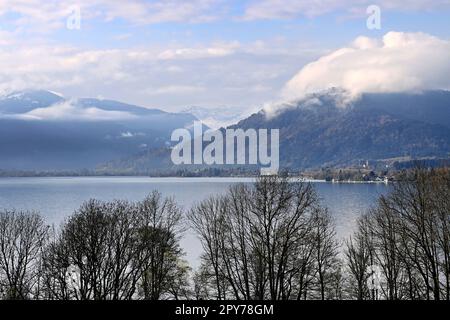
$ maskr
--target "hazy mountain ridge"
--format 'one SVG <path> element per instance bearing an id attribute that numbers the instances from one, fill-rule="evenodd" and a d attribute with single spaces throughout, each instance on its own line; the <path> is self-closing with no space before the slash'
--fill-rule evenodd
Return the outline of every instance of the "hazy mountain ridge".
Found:
<path id="1" fill-rule="evenodd" d="M 195 116 L 207 126 L 214 129 L 218 129 L 222 127 L 226 127 L 236 123 L 252 114 L 252 110 L 240 107 L 215 107 L 211 108 L 194 106 L 189 107 L 185 108 L 181 111 L 191 114 Z"/>
<path id="2" fill-rule="evenodd" d="M 50 170 L 96 168 L 102 172 L 136 173 L 140 174 L 205 169 L 205 166 L 174 166 L 170 159 L 170 135 L 175 128 L 191 127 L 196 117 L 187 113 L 169 113 L 156 109 L 148 109 L 110 100 L 86 98 L 71 100 L 46 92 L 38 92 L 44 102 L 28 94 L 24 100 L 17 95 L 7 98 L 15 100 L 16 109 L 0 101 L 0 145 L 2 152 L 0 159 L 0 169 L 40 169 Z M 314 94 L 297 101 L 279 106 L 276 110 L 260 110 L 229 128 L 257 129 L 266 128 L 280 129 L 280 167 L 297 170 L 329 166 L 334 167 L 350 166 L 368 160 L 377 161 L 390 158 L 450 158 L 450 91 L 431 91 L 419 93 L 364 94 L 357 99 L 350 100 L 345 91 L 336 89 Z M 98 109 L 107 112 L 122 112 L 133 116 L 109 120 L 52 119 L 28 120 L 11 117 L 15 109 L 29 114 L 38 108 L 46 109 L 45 102 L 54 101 L 54 104 L 68 105 L 92 112 Z M 25 101 L 21 106 L 18 101 Z"/>
<path id="3" fill-rule="evenodd" d="M 175 128 L 189 127 L 196 118 L 190 114 L 182 113 L 170 113 L 157 109 L 149 109 L 116 101 L 90 98 L 68 99 L 48 91 L 40 90 L 36 91 L 29 90 L 3 96 L 0 101 L 0 169 L 33 170 L 63 170 L 89 168 L 94 168 L 99 163 L 135 154 L 147 148 L 156 148 L 165 146 L 170 138 L 170 134 Z"/>
<path id="4" fill-rule="evenodd" d="M 33 110 L 39 108 L 43 108 L 55 104 L 64 100 L 62 96 L 52 92 L 43 90 L 23 90 L 25 91 L 14 92 L 6 94 L 0 97 L 0 115 L 11 114 L 22 114 Z"/>
<path id="5" fill-rule="evenodd" d="M 346 97 L 319 95 L 311 96 L 279 111 L 275 116 L 269 115 L 265 110 L 255 114 L 233 126 L 243 128 L 280 128 L 280 162 L 282 166 L 292 168 L 305 168 L 325 166 L 346 166 L 361 160 L 376 160 L 404 156 L 415 158 L 428 156 L 435 157 L 446 157 L 450 155 L 450 91 L 431 91 L 418 94 L 365 94 L 355 100 L 343 105 Z"/>
<path id="6" fill-rule="evenodd" d="M 431 91 L 418 94 L 401 93 L 383 94 L 365 94 L 355 100 L 351 100 L 344 91 L 336 89 L 311 95 L 301 100 L 283 105 L 277 110 L 262 110 L 237 123 L 229 128 L 255 129 L 264 128 L 280 129 L 280 167 L 296 170 L 324 167 L 345 167 L 361 163 L 367 160 L 377 161 L 394 158 L 412 159 L 427 158 L 450 158 L 450 91 Z M 203 170 L 207 166 L 173 166 L 170 161 L 170 149 L 161 149 L 157 150 L 146 150 L 134 156 L 111 162 L 101 168 L 129 172 L 152 172 L 155 168 L 174 172 L 178 169 L 183 170 Z M 249 170 L 255 170 L 252 166 Z"/>

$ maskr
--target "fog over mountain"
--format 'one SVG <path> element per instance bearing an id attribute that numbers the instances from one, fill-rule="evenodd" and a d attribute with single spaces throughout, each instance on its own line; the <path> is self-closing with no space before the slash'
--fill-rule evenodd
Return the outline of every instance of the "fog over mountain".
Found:
<path id="1" fill-rule="evenodd" d="M 355 98 L 364 93 L 422 92 L 421 91 L 441 89 L 450 90 L 450 41 L 446 39 L 441 39 L 429 34 L 419 32 L 413 33 L 391 31 L 387 33 L 380 39 L 361 36 L 356 38 L 351 44 L 333 51 L 302 67 L 285 85 L 282 94 L 282 100 L 294 100 L 319 91 L 333 87 L 337 87 L 345 89 L 351 97 Z"/>
<path id="2" fill-rule="evenodd" d="M 72 170 L 86 168 L 94 168 L 98 163 L 135 154 L 142 149 L 165 146 L 170 138 L 170 134 L 174 129 L 190 126 L 196 118 L 188 113 L 170 113 L 157 109 L 150 109 L 115 101 L 89 98 L 75 99 L 68 99 L 50 91 L 38 90 L 28 90 L 4 95 L 0 100 L 0 169 L 7 170 Z"/>

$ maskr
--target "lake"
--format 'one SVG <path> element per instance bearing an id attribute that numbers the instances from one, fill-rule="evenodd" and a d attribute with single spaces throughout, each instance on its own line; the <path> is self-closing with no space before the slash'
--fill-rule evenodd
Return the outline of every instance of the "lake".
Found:
<path id="1" fill-rule="evenodd" d="M 179 204 L 187 211 L 192 204 L 214 194 L 226 192 L 230 185 L 241 182 L 251 182 L 252 178 L 159 178 L 137 177 L 34 177 L 30 178 L 0 178 L 0 209 L 37 210 L 46 218 L 48 223 L 59 224 L 85 201 L 91 198 L 103 200 L 124 199 L 132 201 L 142 200 L 151 191 L 157 189 L 165 196 L 173 196 Z M 337 236 L 341 239 L 348 237 L 353 230 L 357 217 L 376 203 L 376 199 L 382 194 L 388 191 L 389 186 L 381 183 L 335 183 L 313 182 L 323 202 L 329 209 L 335 220 Z M 194 234 L 188 230 L 183 238 L 182 245 L 186 253 L 186 258 L 194 267 L 198 266 L 201 247 Z"/>

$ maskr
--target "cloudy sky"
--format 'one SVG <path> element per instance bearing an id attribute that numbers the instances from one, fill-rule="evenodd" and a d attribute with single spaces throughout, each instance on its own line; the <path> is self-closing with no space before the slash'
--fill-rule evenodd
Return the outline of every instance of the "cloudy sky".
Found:
<path id="1" fill-rule="evenodd" d="M 69 97 L 102 97 L 169 110 L 176 110 L 192 105 L 207 107 L 233 106 L 250 108 L 281 99 L 293 99 L 307 92 L 333 86 L 341 86 L 353 92 L 414 91 L 425 89 L 450 89 L 450 0 L 393 0 L 389 1 L 341 0 L 310 1 L 304 0 L 190 0 L 131 0 L 127 1 L 115 0 L 0 0 L 0 92 L 7 92 L 29 88 L 53 90 Z M 367 28 L 367 6 L 377 4 L 381 10 L 381 29 Z M 78 29 L 78 12 L 81 18 Z"/>

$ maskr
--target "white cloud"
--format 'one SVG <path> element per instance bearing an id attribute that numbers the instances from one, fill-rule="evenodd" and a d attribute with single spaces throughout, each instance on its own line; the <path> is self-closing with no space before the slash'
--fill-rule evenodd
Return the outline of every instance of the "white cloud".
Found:
<path id="1" fill-rule="evenodd" d="M 134 25 L 140 25 L 171 22 L 198 23 L 232 18 L 237 16 L 248 20 L 263 19 L 278 19 L 293 18 L 299 16 L 315 16 L 328 13 L 337 10 L 343 10 L 351 13 L 360 12 L 364 13 L 367 5 L 374 4 L 374 0 L 324 0 L 320 1 L 300 0 L 252 0 L 244 1 L 244 13 L 235 13 L 231 14 L 230 5 L 227 1 L 221 0 L 116 0 L 11 0 L 0 0 L 0 17 L 11 13 L 9 17 L 18 30 L 33 32 L 45 32 L 66 26 L 66 20 L 72 13 L 71 9 L 75 5 L 80 8 L 83 29 L 83 20 L 98 19 L 105 21 L 120 19 L 125 20 Z M 387 10 L 412 11 L 427 11 L 450 7 L 450 0 L 377 0 L 376 4 Z"/>
<path id="2" fill-rule="evenodd" d="M 15 41 L 14 39 L 14 35 L 13 33 L 1 30 L 0 31 L 0 46 L 8 46 L 12 45 Z"/>
<path id="3" fill-rule="evenodd" d="M 157 57 L 162 60 L 188 59 L 197 59 L 213 57 L 222 57 L 230 55 L 236 52 L 236 50 L 240 47 L 239 43 L 235 42 L 230 43 L 216 44 L 210 47 L 186 48 L 169 49 L 162 52 Z"/>
<path id="4" fill-rule="evenodd" d="M 365 9 L 370 5 L 375 4 L 380 6 L 384 10 L 413 11 L 425 11 L 446 8 L 450 8 L 450 1 L 446 0 L 437 0 L 433 1 L 425 0 L 379 0 L 374 2 L 373 0 L 324 0 L 320 1 L 300 0 L 253 0 L 247 6 L 243 18 L 247 20 L 268 19 L 288 19 L 300 16 L 313 17 L 339 10 L 347 11 L 349 13 L 359 13 L 365 14 Z"/>
<path id="5" fill-rule="evenodd" d="M 363 37 L 357 38 L 350 46 L 336 50 L 303 67 L 286 85 L 282 92 L 283 99 L 291 100 L 302 97 L 309 93 L 323 90 L 332 87 L 340 87 L 347 90 L 354 96 L 364 92 L 393 92 L 416 91 L 431 89 L 450 89 L 450 41 L 440 39 L 424 33 L 414 33 L 388 32 L 380 41 Z"/>
<path id="6" fill-rule="evenodd" d="M 110 18 L 122 17 L 136 23 L 147 24 L 165 22 L 200 22 L 213 20 L 216 18 L 211 10 L 220 2 L 215 0 L 195 0 L 191 1 L 177 0 L 169 0 L 149 1 L 141 0 L 123 1 L 119 0 L 113 1 L 107 0 L 99 1 L 103 7 L 106 15 Z"/>
<path id="7" fill-rule="evenodd" d="M 128 131 L 126 132 L 122 132 L 119 137 L 122 138 L 131 138 L 139 136 L 145 136 L 145 133 L 140 132 L 134 133 Z"/>
<path id="8" fill-rule="evenodd" d="M 200 86 L 180 85 L 169 85 L 171 86 L 167 86 L 156 88 L 150 88 L 145 90 L 145 93 L 152 95 L 161 95 L 180 94 L 188 94 L 199 93 L 205 91 L 205 88 Z"/>
<path id="9" fill-rule="evenodd" d="M 119 49 L 84 49 L 72 46 L 41 43 L 17 43 L 12 46 L 0 46 L 0 92 L 8 92 L 26 89 L 36 89 L 55 90 L 67 97 L 95 97 L 99 96 L 145 106 L 174 110 L 176 108 L 194 104 L 202 106 L 233 105 L 249 107 L 260 104 L 276 95 L 283 85 L 296 70 L 306 62 L 318 56 L 323 51 L 309 48 L 305 50 L 308 44 L 291 43 L 287 40 L 269 40 L 246 44 L 240 44 L 236 41 L 224 42 L 198 43 L 191 46 L 174 44 L 145 46 Z"/>
<path id="10" fill-rule="evenodd" d="M 67 0 L 0 0 L 0 17 L 10 13 L 14 14 L 13 23 L 19 30 L 35 32 L 38 31 L 48 31 L 57 28 L 63 28 L 66 24 L 66 20 L 72 13 L 72 9 L 74 5 L 79 7 L 82 21 L 86 19 L 99 18 L 106 21 L 114 20 L 118 18 L 126 20 L 132 24 L 136 25 L 169 22 L 201 22 L 213 20 L 217 18 L 213 10 L 220 6 L 221 1 L 215 0 L 193 0 L 189 1 L 179 0 L 155 0 L 151 1 L 143 0 L 79 0 L 75 1 Z"/>
<path id="11" fill-rule="evenodd" d="M 76 105 L 76 101 L 69 100 L 48 107 L 35 109 L 20 116 L 20 117 L 25 119 L 46 120 L 65 120 L 88 121 L 101 121 L 122 120 L 135 118 L 135 116 L 127 112 L 117 111 L 109 111 L 100 109 L 95 107 L 83 108 Z"/>

